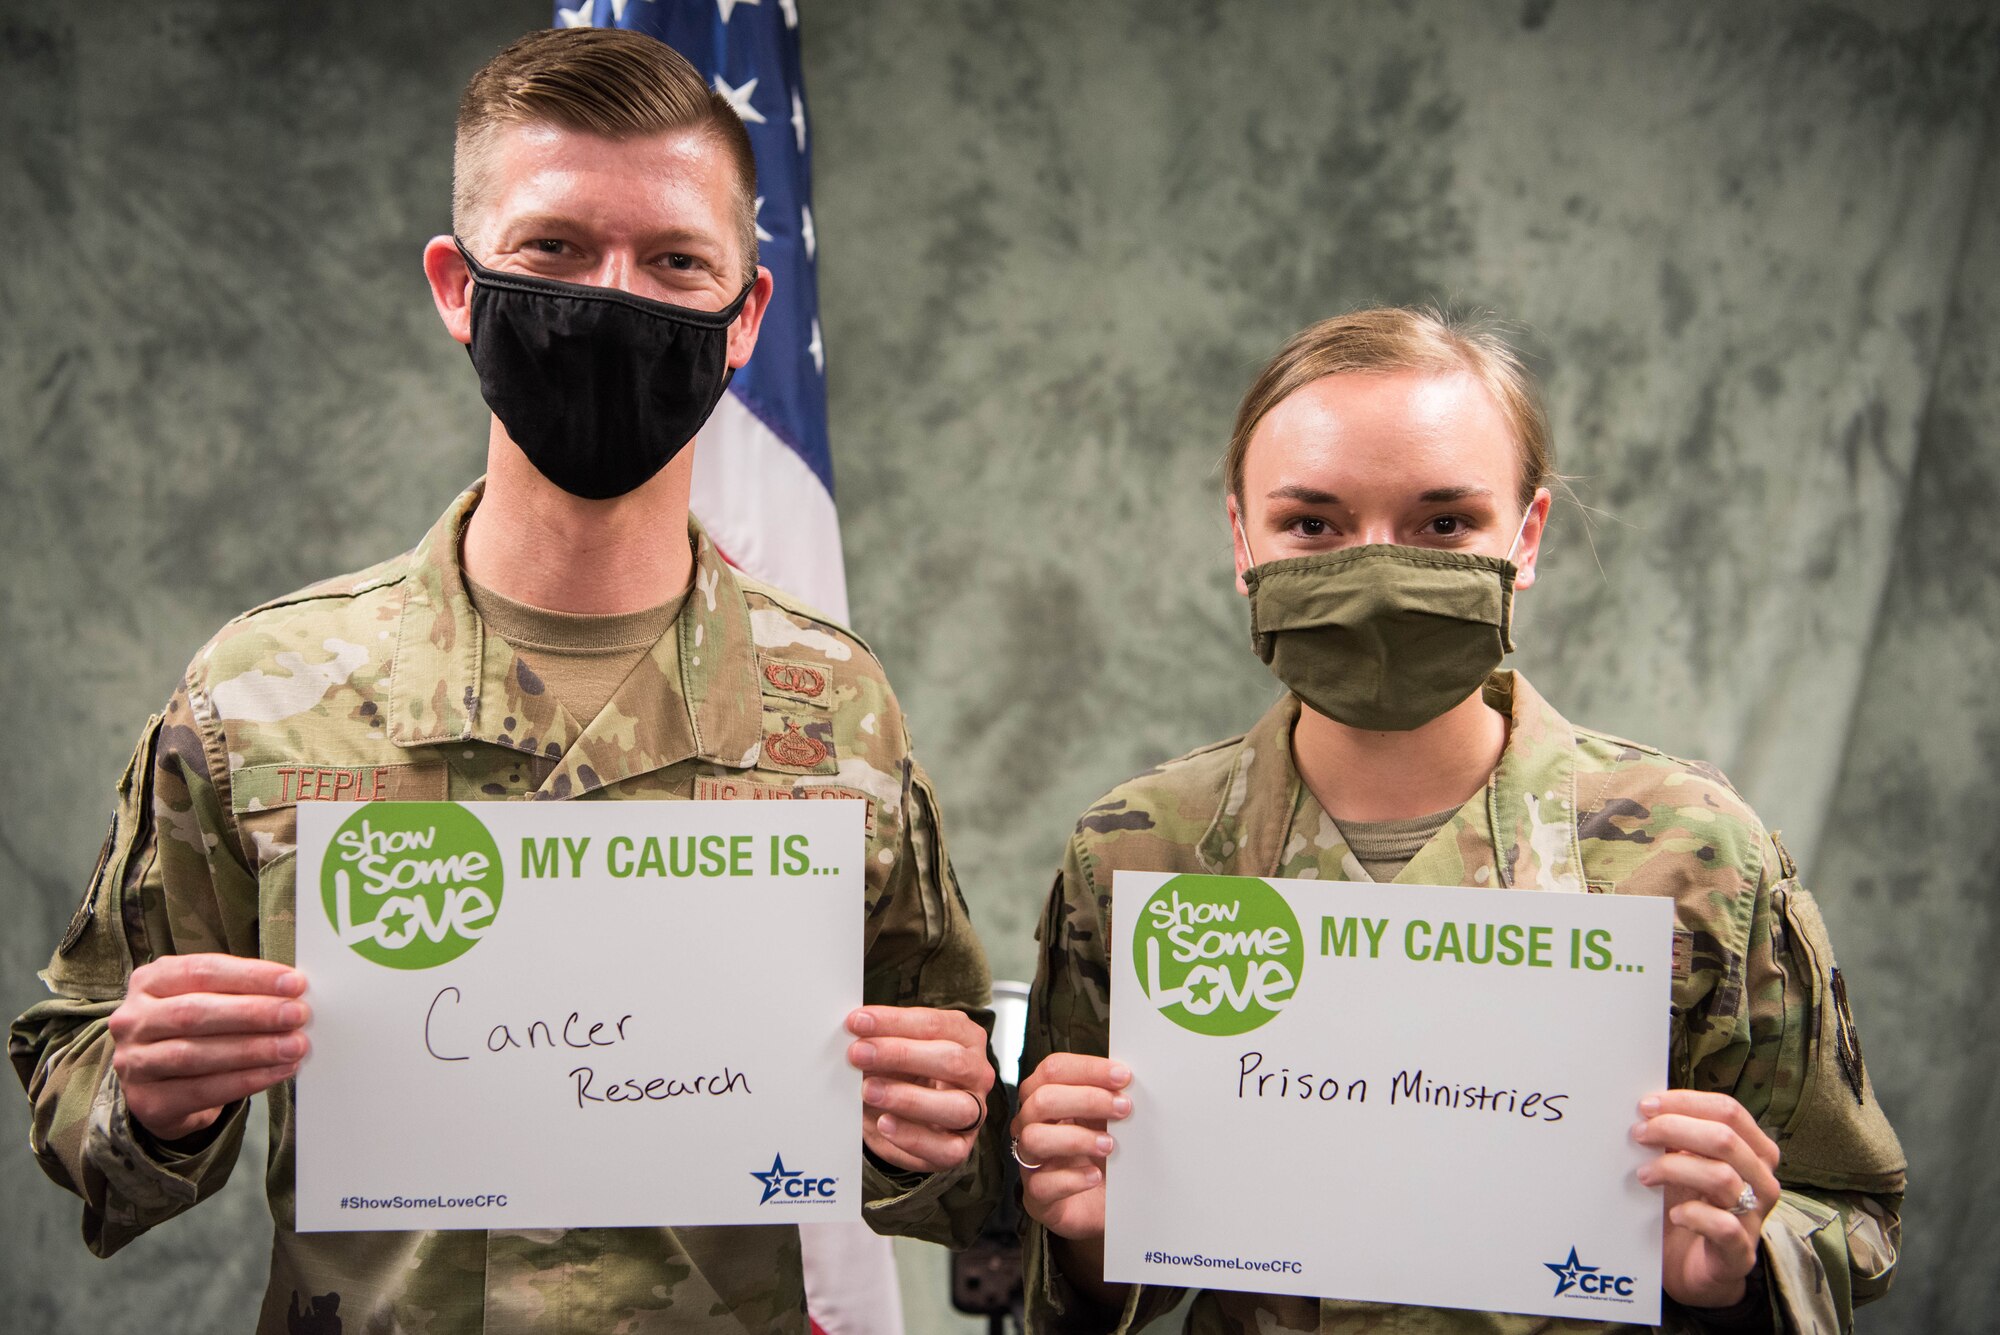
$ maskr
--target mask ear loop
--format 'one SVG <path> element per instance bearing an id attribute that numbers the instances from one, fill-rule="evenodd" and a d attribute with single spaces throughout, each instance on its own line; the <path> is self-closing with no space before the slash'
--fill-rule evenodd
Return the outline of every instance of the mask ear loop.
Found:
<path id="1" fill-rule="evenodd" d="M 1514 555 L 1525 532 L 1525 526 L 1528 518 L 1532 515 L 1533 507 L 1532 502 L 1524 512 L 1516 533 L 1505 558 L 1508 563 L 1513 564 Z"/>
<path id="2" fill-rule="evenodd" d="M 1503 635 L 1505 651 L 1511 653 L 1516 649 L 1512 638 L 1512 626 L 1516 591 L 1510 579 L 1507 586 L 1506 599 L 1506 624 Z M 1525 512 L 1505 558 L 1508 565 L 1514 565 L 1513 557 L 1525 532 L 1525 525 L 1533 510 L 1532 502 Z"/>
<path id="3" fill-rule="evenodd" d="M 1239 505 L 1239 513 L 1231 517 L 1232 539 L 1233 545 L 1240 542 L 1242 555 L 1245 559 L 1246 570 L 1258 565 L 1248 541 L 1247 531 L 1242 524 Z"/>

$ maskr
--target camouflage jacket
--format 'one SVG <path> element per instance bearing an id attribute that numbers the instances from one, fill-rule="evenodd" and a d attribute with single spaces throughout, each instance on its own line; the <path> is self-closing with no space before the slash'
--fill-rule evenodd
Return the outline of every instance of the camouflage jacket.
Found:
<path id="1" fill-rule="evenodd" d="M 486 634 L 465 592 L 457 552 L 478 488 L 466 492 L 411 554 L 272 602 L 231 622 L 200 653 L 135 754 L 98 870 L 44 978 L 55 995 L 14 1023 L 9 1051 L 33 1101 L 32 1148 L 48 1175 L 83 1198 L 86 1242 L 102 1256 L 222 1187 L 236 1158 L 248 1113 L 232 1106 L 208 1147 L 185 1156 L 149 1141 L 132 1124 L 113 1068 L 106 1024 L 133 966 L 167 952 L 221 951 L 292 962 L 294 947 L 294 829 L 298 802 L 339 799 L 466 800 L 863 796 L 868 802 L 864 993 L 869 1002 L 955 1007 L 990 1026 L 988 969 L 948 863 L 935 799 L 878 662 L 852 634 L 731 571 L 696 527 L 694 584 L 681 615 L 593 721 L 574 719 L 505 643 Z M 806 1332 L 798 1237 L 795 1227 L 296 1233 L 293 1222 L 293 1090 L 288 1082 L 268 1092 L 271 1147 L 265 1182 L 277 1236 L 259 1331 L 440 1332 Z M 864 1215 L 874 1228 L 962 1246 L 997 1199 L 1002 1110 L 967 1166 L 926 1177 L 865 1168 Z"/>
<path id="2" fill-rule="evenodd" d="M 1824 928 L 1811 895 L 1797 884 L 1789 857 L 1717 771 L 1568 724 L 1515 673 L 1499 672 L 1487 684 L 1487 700 L 1513 720 L 1507 747 L 1483 793 L 1463 806 L 1397 877 L 1398 882 L 1670 896 L 1677 904 L 1670 1083 L 1734 1094 L 1781 1145 L 1783 1197 L 1766 1222 L 1761 1247 L 1776 1329 L 1845 1332 L 1854 1306 L 1887 1290 L 1898 1249 L 1905 1160 L 1870 1088 Z M 1091 807 L 1078 823 L 1037 933 L 1041 948 L 1022 1070 L 1054 1051 L 1107 1052 L 1111 875 L 1114 869 L 1369 880 L 1296 772 L 1289 743 L 1299 704 L 1287 696 L 1246 735 L 1190 754 L 1128 781 Z M 1202 1290 L 1190 1305 L 1185 1329 L 1193 1335 L 1263 1335 L 1267 1332 L 1539 1332 L 1606 1328 L 1551 1318 Z M 1027 1240 L 1031 1331 L 1136 1331 L 1176 1306 L 1185 1291 L 1134 1285 L 1122 1314 L 1094 1310 L 1052 1263 L 1045 1231 L 1031 1224 Z M 1666 1328 L 1699 1329 L 1695 1314 L 1667 1302 Z"/>

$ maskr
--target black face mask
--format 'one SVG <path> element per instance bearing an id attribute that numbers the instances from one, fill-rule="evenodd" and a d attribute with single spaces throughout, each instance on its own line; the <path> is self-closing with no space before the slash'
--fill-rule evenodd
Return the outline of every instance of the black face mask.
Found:
<path id="1" fill-rule="evenodd" d="M 648 481 L 690 441 L 711 413 L 734 374 L 726 360 L 728 328 L 748 298 L 750 284 L 723 311 L 701 311 L 642 298 L 623 291 L 487 269 L 457 242 L 473 276 L 470 352 L 486 402 L 538 470 L 554 485 L 580 498 L 603 499 L 624 495 Z"/>

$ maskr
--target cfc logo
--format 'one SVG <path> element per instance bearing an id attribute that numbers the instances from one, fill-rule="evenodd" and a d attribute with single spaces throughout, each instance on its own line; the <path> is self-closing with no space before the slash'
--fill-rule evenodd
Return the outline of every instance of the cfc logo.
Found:
<path id="1" fill-rule="evenodd" d="M 1581 1264 L 1573 1245 L 1564 1263 L 1543 1263 L 1557 1278 L 1554 1297 L 1575 1290 L 1579 1295 L 1601 1300 L 1630 1303 L 1633 1299 L 1634 1281 L 1632 1277 L 1607 1273 L 1600 1267 Z"/>
<path id="2" fill-rule="evenodd" d="M 768 1170 L 752 1171 L 749 1175 L 760 1182 L 762 1189 L 759 1206 L 778 1200 L 798 1204 L 833 1203 L 837 1194 L 837 1177 L 814 1176 L 798 1170 L 787 1170 L 779 1153 Z"/>

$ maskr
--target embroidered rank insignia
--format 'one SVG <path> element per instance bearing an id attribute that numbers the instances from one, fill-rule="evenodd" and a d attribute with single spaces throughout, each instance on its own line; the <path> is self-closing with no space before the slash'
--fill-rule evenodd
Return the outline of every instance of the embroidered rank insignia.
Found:
<path id="1" fill-rule="evenodd" d="M 765 690 L 770 694 L 824 708 L 831 706 L 833 694 L 831 679 L 826 668 L 812 664 L 787 660 L 768 659 L 763 662 L 761 670 Z"/>
<path id="2" fill-rule="evenodd" d="M 1672 967 L 1673 977 L 1676 982 L 1686 981 L 1691 975 L 1693 967 L 1694 949 L 1693 932 L 1677 928 L 1672 935 Z"/>
<path id="3" fill-rule="evenodd" d="M 803 722 L 797 718 L 766 714 L 767 729 L 773 721 L 782 725 L 775 730 L 767 730 L 763 739 L 764 762 L 771 767 L 801 772 L 832 773 L 838 769 L 833 762 L 832 726 L 830 721 L 817 719 Z"/>

